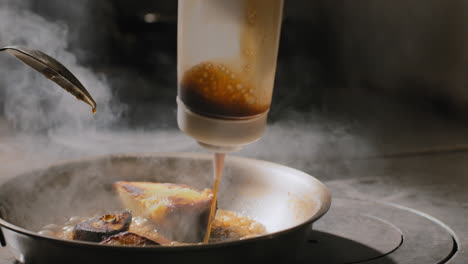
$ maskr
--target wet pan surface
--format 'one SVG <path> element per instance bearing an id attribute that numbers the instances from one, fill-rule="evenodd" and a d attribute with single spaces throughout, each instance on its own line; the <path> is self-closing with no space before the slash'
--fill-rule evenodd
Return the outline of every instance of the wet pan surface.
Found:
<path id="1" fill-rule="evenodd" d="M 273 163 L 231 156 L 227 157 L 225 171 L 220 187 L 218 207 L 248 216 L 265 225 L 268 234 L 259 237 L 236 241 L 204 245 L 144 248 L 107 246 L 84 242 L 68 241 L 41 236 L 36 233 L 42 226 L 51 223 L 63 223 L 71 216 L 92 214 L 104 210 L 122 209 L 111 185 L 118 180 L 165 182 L 185 184 L 198 189 L 210 188 L 212 183 L 212 156 L 206 154 L 184 153 L 157 153 L 155 154 L 127 154 L 103 156 L 59 164 L 52 167 L 19 176 L 0 186 L 0 224 L 6 244 L 20 261 L 38 263 L 100 263 L 104 262 L 115 263 L 168 261 L 179 263 L 191 261 L 209 263 L 237 263 L 241 261 L 265 261 L 272 260 L 289 262 L 294 255 L 294 251 L 303 240 L 312 223 L 325 214 L 331 203 L 330 193 L 325 186 L 313 177 L 297 170 Z"/>

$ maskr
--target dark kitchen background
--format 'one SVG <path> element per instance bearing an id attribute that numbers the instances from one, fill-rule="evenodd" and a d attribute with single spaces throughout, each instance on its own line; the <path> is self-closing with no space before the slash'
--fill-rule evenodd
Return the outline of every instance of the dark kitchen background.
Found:
<path id="1" fill-rule="evenodd" d="M 448 234 L 443 246 L 418 242 L 396 252 L 398 263 L 442 263 L 457 256 L 452 263 L 468 263 L 468 254 L 464 248 L 468 243 L 468 176 L 468 125 L 468 0 L 285 0 L 285 6 L 273 100 L 266 133 L 263 139 L 235 154 L 281 163 L 304 171 L 325 182 L 336 198 L 390 202 L 419 210 L 435 218 Z M 165 151 L 204 151 L 178 130 L 176 122 L 177 0 L 126 1 L 122 0 L 39 0 L 0 0 L 0 46 L 15 44 L 29 46 L 46 52 L 65 64 L 85 85 L 98 102 L 98 113 L 91 117 L 90 108 L 67 95 L 53 84 L 7 55 L 0 54 L 0 142 L 1 180 L 13 175 L 62 160 L 114 152 Z M 364 233 L 350 225 L 348 230 Z M 415 221 L 410 227 L 423 226 Z"/>
<path id="2" fill-rule="evenodd" d="M 464 117 L 468 103 L 467 80 L 465 72 L 468 63 L 466 39 L 467 35 L 466 4 L 461 0 L 446 1 L 436 0 L 404 1 L 321 1 L 294 0 L 286 2 L 273 105 L 270 116 L 272 122 L 291 111 L 322 113 L 334 117 L 365 111 L 374 112 L 388 102 L 439 114 Z M 7 1 L 7 5 L 28 9 L 49 21 L 63 26 L 68 32 L 66 50 L 76 55 L 78 63 L 104 75 L 109 83 L 112 91 L 122 103 L 128 105 L 122 116 L 128 125 L 162 127 L 175 127 L 177 0 L 130 1 L 96 1 L 82 0 L 71 3 L 57 0 L 27 1 L 23 4 Z"/>

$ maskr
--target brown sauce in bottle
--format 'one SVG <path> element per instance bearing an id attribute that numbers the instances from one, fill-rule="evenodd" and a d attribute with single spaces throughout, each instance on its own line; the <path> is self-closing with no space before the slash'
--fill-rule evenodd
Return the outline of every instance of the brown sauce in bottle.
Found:
<path id="1" fill-rule="evenodd" d="M 239 73 L 234 72 L 226 66 L 222 64 L 217 64 L 210 62 L 203 62 L 186 71 L 180 84 L 180 95 L 182 100 L 191 111 L 204 115 L 225 118 L 245 118 L 261 114 L 268 110 L 269 105 L 261 102 L 255 93 L 255 87 L 243 79 Z"/>

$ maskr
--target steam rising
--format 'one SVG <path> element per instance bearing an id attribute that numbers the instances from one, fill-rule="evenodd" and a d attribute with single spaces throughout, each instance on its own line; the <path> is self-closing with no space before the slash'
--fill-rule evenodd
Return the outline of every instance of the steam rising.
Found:
<path id="1" fill-rule="evenodd" d="M 0 54 L 0 92 L 5 118 L 14 129 L 11 133 L 24 132 L 16 136 L 17 141 L 0 146 L 0 159 L 5 161 L 2 170 L 12 175 L 51 164 L 57 161 L 93 155 L 121 152 L 141 152 L 200 151 L 201 149 L 192 139 L 184 135 L 177 129 L 153 131 L 128 131 L 125 127 L 115 131 L 112 126 L 119 120 L 125 108 L 114 95 L 104 76 L 100 75 L 81 65 L 74 53 L 70 52 L 69 40 L 80 41 L 63 22 L 51 21 L 31 11 L 29 1 L 0 0 L 0 44 L 4 46 L 9 45 L 19 45 L 40 50 L 62 62 L 83 84 L 97 102 L 97 114 L 92 115 L 90 107 L 67 93 L 58 86 L 7 54 Z M 273 161 L 304 170 L 322 163 L 319 167 L 331 173 L 323 162 L 338 154 L 343 157 L 369 151 L 366 142 L 350 135 L 346 130 L 334 125 L 324 130 L 321 125 L 323 120 L 316 120 L 313 115 L 298 116 L 290 115 L 284 119 L 293 121 L 282 121 L 270 124 L 264 137 L 256 143 L 235 154 Z M 45 196 L 41 196 L 45 204 L 53 199 L 57 193 L 76 204 L 103 205 L 107 202 L 106 197 L 82 197 L 80 190 L 63 190 L 61 185 L 57 182 L 58 188 Z M 180 174 L 181 170 L 201 174 L 206 172 L 206 166 L 202 173 L 200 165 L 190 164 L 190 170 L 179 166 L 171 167 L 171 177 L 166 181 L 177 181 L 201 188 L 208 184 L 201 186 L 198 178 Z M 72 1 L 77 7 L 74 16 L 81 20 L 75 23 L 86 23 L 86 0 Z M 93 167 L 83 171 L 92 179 L 102 177 Z M 36 190 L 35 184 L 25 182 L 26 189 Z M 92 186 L 92 181 L 80 184 Z M 128 176 L 136 172 L 128 169 Z M 31 220 L 25 215 L 24 223 Z M 15 152 L 22 153 L 22 156 L 15 156 Z M 93 186 L 97 190 L 103 186 Z M 123 174 L 125 167 L 118 173 Z M 97 203 L 90 203 L 91 198 Z"/>
<path id="2" fill-rule="evenodd" d="M 97 102 L 98 114 L 92 115 L 89 106 L 79 101 L 59 87 L 14 58 L 6 54 L 0 54 L 0 64 L 3 69 L 0 73 L 0 93 L 5 117 L 9 127 L 14 127 L 10 133 L 25 132 L 16 136 L 19 142 L 11 142 L 1 147 L 4 151 L 1 158 L 12 161 L 5 164 L 3 169 L 12 174 L 22 172 L 35 167 L 51 164 L 56 161 L 94 155 L 119 152 L 160 152 L 183 151 L 203 151 L 194 141 L 175 128 L 155 131 L 130 131 L 123 126 L 116 130 L 113 126 L 119 120 L 126 107 L 118 102 L 104 76 L 96 73 L 80 64 L 78 59 L 88 56 L 79 46 L 92 44 L 95 33 L 77 34 L 76 27 L 89 27 L 88 10 L 91 6 L 89 0 L 73 1 L 72 6 L 64 8 L 64 1 L 48 0 L 42 4 L 51 6 L 49 12 L 60 10 L 60 17 L 68 17 L 67 24 L 63 21 L 51 21 L 32 11 L 33 1 L 0 0 L 0 45 L 21 45 L 40 50 L 56 58 L 72 71 L 88 90 Z M 247 147 L 237 154 L 277 162 L 303 170 L 311 167 L 323 169 L 325 173 L 333 173 L 325 163 L 332 159 L 340 161 L 342 168 L 346 168 L 345 157 L 372 151 L 365 140 L 352 135 L 341 125 L 335 125 L 326 120 L 319 120 L 312 114 L 291 114 L 284 116 L 281 120 L 269 125 L 263 138 L 258 142 Z M 290 87 L 280 83 L 280 87 L 275 87 L 280 94 Z M 15 150 L 26 155 L 21 157 L 14 157 Z M 281 105 L 272 105 L 273 110 L 280 111 Z M 175 104 L 166 106 L 175 108 Z M 158 120 L 167 120 L 166 116 Z M 68 27 L 73 26 L 74 31 Z"/>
<path id="3" fill-rule="evenodd" d="M 108 126 L 118 118 L 123 108 L 118 108 L 112 95 L 111 89 L 107 84 L 105 78 L 96 74 L 79 64 L 75 55 L 68 51 L 69 29 L 64 23 L 54 23 L 26 9 L 28 1 L 15 1 L 1 0 L 0 5 L 0 45 L 18 45 L 40 50 L 62 62 L 65 66 L 71 70 L 90 92 L 98 104 L 99 115 L 91 116 L 89 107 L 68 94 L 64 90 L 20 62 L 6 54 L 1 54 L 0 61 L 2 68 L 0 75 L 0 90 L 3 100 L 4 116 L 19 131 L 38 132 L 53 129 L 65 129 L 76 132 L 85 129 Z M 80 18 L 85 20 L 85 14 Z"/>

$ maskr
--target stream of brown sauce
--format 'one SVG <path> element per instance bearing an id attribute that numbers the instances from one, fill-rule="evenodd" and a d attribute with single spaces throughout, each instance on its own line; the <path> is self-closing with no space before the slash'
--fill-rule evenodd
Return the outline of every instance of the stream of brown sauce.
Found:
<path id="1" fill-rule="evenodd" d="M 224 166 L 225 154 L 223 153 L 215 153 L 214 156 L 214 173 L 215 179 L 213 189 L 213 198 L 210 210 L 210 214 L 209 217 L 207 230 L 205 234 L 204 241 L 204 243 L 208 243 L 210 239 L 211 231 L 216 212 L 217 198 L 217 194 L 218 194 L 220 179 L 221 181 Z"/>

